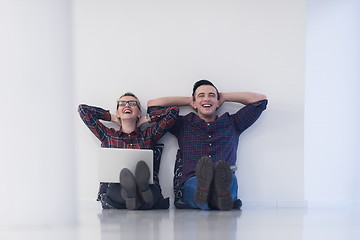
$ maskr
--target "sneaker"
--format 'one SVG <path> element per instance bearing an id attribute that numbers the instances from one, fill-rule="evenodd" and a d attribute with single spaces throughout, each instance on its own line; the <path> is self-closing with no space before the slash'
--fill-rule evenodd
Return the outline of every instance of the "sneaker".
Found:
<path id="1" fill-rule="evenodd" d="M 132 210 L 136 209 L 136 184 L 134 175 L 133 175 L 129 169 L 125 168 L 120 172 L 120 184 L 122 188 L 125 192 L 125 201 L 127 209 Z"/>
<path id="2" fill-rule="evenodd" d="M 232 173 L 227 163 L 227 162 L 222 160 L 216 163 L 214 173 L 214 194 L 216 207 L 223 211 L 231 210 L 233 207 L 233 203 L 232 198 L 230 192 L 230 187 L 232 180 Z"/>
<path id="3" fill-rule="evenodd" d="M 153 202 L 153 195 L 151 190 L 149 186 L 150 172 L 148 165 L 143 161 L 141 161 L 137 163 L 135 171 L 135 177 L 138 188 L 142 198 L 144 202 L 152 204 Z"/>
<path id="4" fill-rule="evenodd" d="M 196 173 L 197 183 L 197 188 L 195 191 L 194 195 L 194 199 L 198 204 L 202 205 L 207 203 L 208 201 L 209 193 L 211 185 L 213 178 L 213 171 L 212 161 L 207 157 L 205 156 L 200 158 L 196 166 L 195 175 Z"/>

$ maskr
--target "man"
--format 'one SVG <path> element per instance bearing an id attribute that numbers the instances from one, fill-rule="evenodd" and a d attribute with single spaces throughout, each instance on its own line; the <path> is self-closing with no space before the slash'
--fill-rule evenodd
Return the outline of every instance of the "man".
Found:
<path id="1" fill-rule="evenodd" d="M 216 87 L 209 80 L 200 80 L 194 84 L 192 97 L 166 97 L 148 101 L 149 111 L 158 106 L 164 107 L 173 106 L 191 106 L 196 111 L 183 116 L 179 116 L 175 124 L 169 131 L 178 138 L 179 147 L 175 169 L 174 185 L 175 197 L 175 205 L 178 209 L 187 207 L 207 210 L 211 209 L 228 210 L 241 207 L 241 202 L 237 197 L 238 186 L 236 177 L 230 168 L 236 165 L 236 156 L 239 139 L 240 134 L 255 122 L 266 108 L 267 104 L 267 100 L 265 95 L 248 92 L 241 92 L 219 93 Z M 246 105 L 233 115 L 226 113 L 219 117 L 217 115 L 217 109 L 225 102 L 236 102 Z"/>

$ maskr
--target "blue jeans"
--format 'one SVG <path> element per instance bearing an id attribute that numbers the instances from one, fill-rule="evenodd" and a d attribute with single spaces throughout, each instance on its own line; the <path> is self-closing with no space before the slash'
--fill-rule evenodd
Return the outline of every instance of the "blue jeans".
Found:
<path id="1" fill-rule="evenodd" d="M 204 210 L 210 210 L 208 203 L 201 205 L 195 202 L 194 197 L 195 190 L 197 189 L 197 180 L 196 176 L 194 176 L 185 181 L 185 182 L 183 186 L 183 196 L 184 202 L 192 208 L 198 208 Z M 233 200 L 234 203 L 237 199 L 238 186 L 237 179 L 234 173 L 233 174 L 232 181 L 230 187 L 230 193 Z"/>

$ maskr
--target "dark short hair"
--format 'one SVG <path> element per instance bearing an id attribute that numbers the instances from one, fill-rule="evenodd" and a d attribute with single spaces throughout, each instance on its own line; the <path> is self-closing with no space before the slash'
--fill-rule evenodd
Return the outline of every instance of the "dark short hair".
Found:
<path id="1" fill-rule="evenodd" d="M 135 98 L 136 99 L 138 108 L 141 110 L 141 107 L 139 99 L 136 97 L 136 95 L 131 92 L 127 92 L 125 93 L 118 98 L 117 103 L 117 108 L 115 109 L 118 109 L 119 105 L 119 101 L 122 97 L 126 96 L 130 96 Z"/>
<path id="2" fill-rule="evenodd" d="M 212 86 L 216 89 L 217 97 L 218 101 L 220 98 L 220 96 L 218 90 L 213 83 L 208 80 L 200 80 L 196 82 L 195 83 L 193 87 L 193 90 L 192 94 L 194 101 L 195 99 L 195 92 L 197 88 L 203 85 L 208 85 Z"/>

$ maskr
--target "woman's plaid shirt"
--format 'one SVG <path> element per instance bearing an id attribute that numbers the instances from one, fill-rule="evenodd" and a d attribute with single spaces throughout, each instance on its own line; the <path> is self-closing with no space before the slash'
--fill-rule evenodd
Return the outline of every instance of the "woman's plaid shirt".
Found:
<path id="1" fill-rule="evenodd" d="M 122 148 L 145 149 L 152 149 L 158 140 L 168 132 L 170 128 L 174 125 L 178 117 L 179 110 L 178 107 L 171 107 L 149 112 L 151 119 L 155 124 L 143 130 L 137 129 L 133 132 L 129 134 L 126 133 L 121 130 L 116 130 L 113 128 L 106 127 L 100 120 L 107 121 L 111 121 L 111 115 L 109 111 L 98 107 L 90 106 L 83 104 L 78 106 L 78 111 L 81 118 L 86 125 L 101 142 L 101 146 L 107 148 Z"/>

